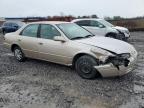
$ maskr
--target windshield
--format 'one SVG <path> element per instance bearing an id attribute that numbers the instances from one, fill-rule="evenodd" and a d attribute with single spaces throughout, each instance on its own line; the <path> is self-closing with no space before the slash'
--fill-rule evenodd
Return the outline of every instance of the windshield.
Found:
<path id="1" fill-rule="evenodd" d="M 21 27 L 26 24 L 23 22 L 17 22 L 17 24 Z"/>
<path id="2" fill-rule="evenodd" d="M 114 27 L 115 26 L 110 23 L 104 20 L 99 20 L 99 22 L 106 26 L 110 27 Z"/>
<path id="3" fill-rule="evenodd" d="M 64 33 L 68 38 L 72 40 L 75 39 L 86 38 L 94 35 L 92 34 L 83 28 L 77 25 L 78 24 L 70 23 L 64 23 L 62 24 L 57 24 L 57 25 Z"/>

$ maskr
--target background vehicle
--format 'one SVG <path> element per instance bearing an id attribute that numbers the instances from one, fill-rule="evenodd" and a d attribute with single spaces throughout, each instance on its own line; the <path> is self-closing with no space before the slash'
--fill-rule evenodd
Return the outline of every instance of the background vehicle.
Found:
<path id="1" fill-rule="evenodd" d="M 2 27 L 0 25 L 0 33 L 2 33 Z"/>
<path id="2" fill-rule="evenodd" d="M 38 22 L 34 23 L 31 23 L 23 27 L 19 30 L 13 33 L 9 33 L 5 35 L 5 40 L 4 45 L 11 49 L 15 56 L 18 61 L 24 61 L 26 56 L 27 57 L 44 60 L 69 66 L 74 66 L 78 74 L 83 78 L 89 79 L 94 78 L 100 75 L 100 73 L 103 77 L 114 76 L 120 76 L 132 71 L 134 63 L 136 62 L 137 54 L 137 52 L 133 46 L 125 42 L 118 40 L 110 38 L 104 37 L 97 37 L 93 35 L 89 32 L 83 28 L 77 25 L 77 24 L 65 22 Z"/>
<path id="3" fill-rule="evenodd" d="M 24 22 L 16 21 L 6 21 L 8 22 L 4 22 L 2 26 L 2 30 L 3 34 L 10 33 L 10 32 L 14 32 L 20 28 L 25 24 Z"/>
<path id="4" fill-rule="evenodd" d="M 79 25 L 80 26 L 81 26 L 88 30 L 92 33 L 97 36 L 98 35 L 108 37 L 114 38 L 122 40 L 126 40 L 130 37 L 130 33 L 128 29 L 123 27 L 115 26 L 108 22 L 102 19 L 95 19 L 89 18 L 91 19 L 78 19 L 71 21 Z"/>

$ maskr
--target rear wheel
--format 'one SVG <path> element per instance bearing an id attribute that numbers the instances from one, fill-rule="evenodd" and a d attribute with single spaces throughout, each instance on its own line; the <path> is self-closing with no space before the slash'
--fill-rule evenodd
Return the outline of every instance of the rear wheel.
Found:
<path id="1" fill-rule="evenodd" d="M 80 76 L 85 79 L 92 79 L 99 76 L 99 72 L 93 67 L 98 65 L 98 64 L 96 60 L 92 57 L 90 56 L 85 55 L 79 58 L 78 59 L 75 64 L 75 66 L 76 70 L 79 75 Z"/>
<path id="2" fill-rule="evenodd" d="M 13 52 L 15 57 L 18 61 L 23 62 L 25 59 L 25 57 L 21 49 L 21 47 L 20 49 L 17 45 L 16 48 L 15 46 Z"/>

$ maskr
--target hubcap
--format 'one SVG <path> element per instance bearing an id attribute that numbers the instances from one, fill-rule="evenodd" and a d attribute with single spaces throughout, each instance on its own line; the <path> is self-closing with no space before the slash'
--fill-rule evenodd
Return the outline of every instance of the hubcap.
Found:
<path id="1" fill-rule="evenodd" d="M 83 63 L 82 62 L 80 69 L 81 67 L 81 71 L 86 74 L 92 73 L 91 72 L 92 68 L 91 67 L 87 62 Z"/>
<path id="2" fill-rule="evenodd" d="M 14 54 L 15 56 L 19 61 L 22 57 L 22 53 L 19 49 L 15 49 Z"/>

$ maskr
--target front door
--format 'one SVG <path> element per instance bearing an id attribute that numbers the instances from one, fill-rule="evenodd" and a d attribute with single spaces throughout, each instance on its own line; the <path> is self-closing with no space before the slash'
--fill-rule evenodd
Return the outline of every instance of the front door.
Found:
<path id="1" fill-rule="evenodd" d="M 85 28 L 95 35 L 98 36 L 105 36 L 106 32 L 106 28 L 103 26 L 105 25 L 103 25 L 97 21 L 93 20 L 90 20 L 90 25 L 88 26 L 84 26 L 84 28 Z"/>
<path id="2" fill-rule="evenodd" d="M 54 38 L 56 36 L 61 36 L 60 32 L 52 25 L 48 24 L 42 24 L 40 28 L 41 28 L 40 31 L 39 46 L 39 55 L 40 59 L 41 59 L 53 62 L 59 63 L 66 64 L 66 62 L 68 58 L 66 55 L 65 50 L 67 46 L 67 44 L 66 46 L 67 42 L 55 41 Z"/>

